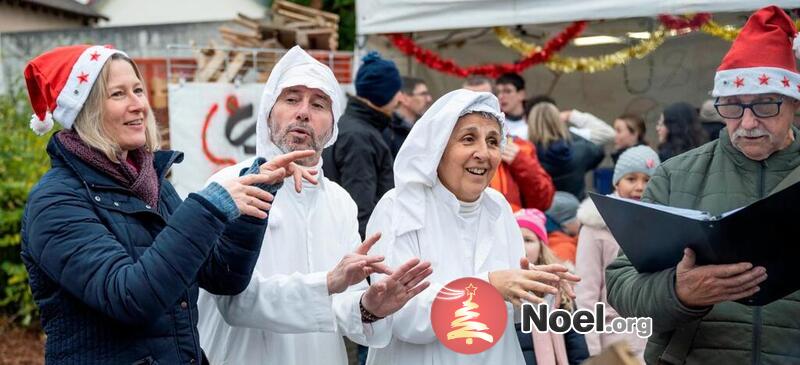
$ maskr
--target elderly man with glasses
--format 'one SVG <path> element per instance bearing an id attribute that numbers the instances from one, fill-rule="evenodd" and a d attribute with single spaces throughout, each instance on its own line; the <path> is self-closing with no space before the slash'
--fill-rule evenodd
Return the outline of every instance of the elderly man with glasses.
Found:
<path id="1" fill-rule="evenodd" d="M 800 79 L 792 46 L 797 31 L 792 21 L 782 9 L 772 6 L 761 9 L 752 15 L 717 70 L 712 95 L 716 97 L 715 108 L 726 124 L 719 139 L 675 157 L 661 165 L 651 179 L 642 200 L 675 207 L 702 210 L 715 215 L 747 205 L 767 196 L 777 187 L 800 181 L 800 143 L 796 138 L 799 131 L 792 126 L 794 115 L 800 105 Z M 695 253 L 687 247 L 682 259 L 674 268 L 654 273 L 638 273 L 625 256 L 619 258 L 607 268 L 608 302 L 624 317 L 652 317 L 653 334 L 648 341 L 645 357 L 648 364 L 800 364 L 800 322 L 796 319 L 800 310 L 800 291 L 763 306 L 748 306 L 734 301 L 752 296 L 769 274 L 764 268 L 745 262 L 716 265 L 700 265 L 695 262 Z M 778 278 L 791 281 L 797 278 Z"/>

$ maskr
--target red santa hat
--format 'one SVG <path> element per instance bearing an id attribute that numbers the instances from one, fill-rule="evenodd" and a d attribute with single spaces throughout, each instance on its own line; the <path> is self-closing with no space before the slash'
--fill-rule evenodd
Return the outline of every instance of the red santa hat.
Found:
<path id="1" fill-rule="evenodd" d="M 775 6 L 768 6 L 757 11 L 750 17 L 724 58 L 716 73 L 712 96 L 717 97 L 734 95 L 776 93 L 784 95 L 800 100 L 800 77 L 796 65 L 796 56 L 800 58 L 800 43 L 795 26 L 790 17 L 781 9 Z"/>
<path id="2" fill-rule="evenodd" d="M 26 67 L 24 73 L 31 105 L 34 112 L 30 122 L 30 127 L 39 135 L 45 134 L 52 128 L 54 120 L 66 128 L 71 128 L 100 72 L 108 59 L 115 53 L 126 54 L 109 46 L 76 45 L 56 48 L 40 55 L 29 62 Z"/>

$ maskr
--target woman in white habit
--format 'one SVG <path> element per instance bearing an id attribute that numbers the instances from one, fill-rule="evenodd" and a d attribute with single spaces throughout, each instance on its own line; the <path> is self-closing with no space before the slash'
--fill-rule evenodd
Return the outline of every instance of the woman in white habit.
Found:
<path id="1" fill-rule="evenodd" d="M 384 195 L 376 207 L 367 226 L 367 233 L 382 232 L 382 237 L 372 250 L 385 254 L 389 265 L 395 265 L 415 257 L 431 262 L 433 273 L 428 279 L 432 284 L 393 315 L 391 343 L 385 348 L 370 348 L 367 364 L 525 364 L 515 331 L 512 305 L 524 301 L 539 303 L 541 294 L 556 293 L 556 287 L 565 280 L 578 281 L 561 265 L 552 265 L 531 270 L 520 269 L 521 265 L 527 268 L 522 237 L 509 205 L 499 192 L 487 188 L 500 162 L 505 133 L 503 126 L 504 118 L 495 95 L 463 90 L 452 91 L 436 101 L 415 125 L 400 150 L 394 165 L 395 188 Z M 490 283 L 505 297 L 508 317 L 505 332 L 493 347 L 479 354 L 465 355 L 452 351 L 439 342 L 430 323 L 431 306 L 439 290 L 449 282 L 462 277 L 477 277 Z M 373 275 L 374 281 L 382 275 Z"/>

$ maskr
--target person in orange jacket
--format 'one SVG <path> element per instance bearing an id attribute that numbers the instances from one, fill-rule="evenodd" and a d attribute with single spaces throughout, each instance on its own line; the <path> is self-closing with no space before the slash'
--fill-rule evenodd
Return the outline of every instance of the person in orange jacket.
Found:
<path id="1" fill-rule="evenodd" d="M 539 162 L 535 145 L 523 139 L 516 137 L 509 137 L 510 139 L 503 149 L 501 156 L 502 162 L 491 182 L 490 187 L 502 193 L 510 204 L 514 212 L 524 208 L 534 208 L 544 211 L 550 207 L 555 193 L 555 189 L 552 179 Z"/>

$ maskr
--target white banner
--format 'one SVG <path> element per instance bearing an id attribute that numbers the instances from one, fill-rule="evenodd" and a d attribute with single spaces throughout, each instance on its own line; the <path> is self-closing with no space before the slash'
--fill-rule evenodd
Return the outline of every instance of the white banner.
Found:
<path id="1" fill-rule="evenodd" d="M 256 131 L 255 124 L 263 84 L 243 84 L 238 87 L 232 84 L 214 83 L 169 84 L 169 112 L 171 149 L 185 153 L 183 163 L 174 165 L 171 180 L 177 191 L 184 198 L 190 193 L 202 189 L 206 180 L 217 171 L 254 155 Z"/>

